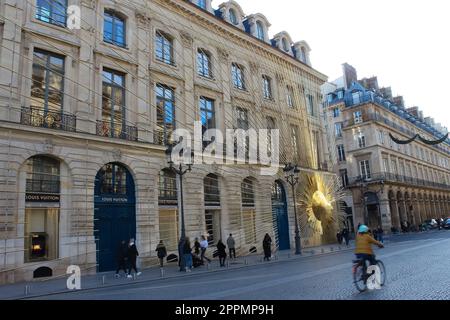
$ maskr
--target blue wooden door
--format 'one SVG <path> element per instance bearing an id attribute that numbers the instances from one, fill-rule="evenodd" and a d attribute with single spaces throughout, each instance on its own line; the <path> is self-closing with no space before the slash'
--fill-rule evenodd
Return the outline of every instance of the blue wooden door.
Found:
<path id="1" fill-rule="evenodd" d="M 119 164 L 108 164 L 100 170 L 96 177 L 95 194 L 94 234 L 96 241 L 98 272 L 111 271 L 117 269 L 117 254 L 120 243 L 136 237 L 135 193 L 134 183 L 131 175 L 128 170 Z"/>
<path id="2" fill-rule="evenodd" d="M 288 212 L 287 208 L 286 195 L 283 185 L 278 181 L 273 185 L 272 192 L 272 211 L 274 219 L 274 225 L 277 229 L 277 239 L 279 250 L 289 250 L 290 248 L 289 223 Z"/>

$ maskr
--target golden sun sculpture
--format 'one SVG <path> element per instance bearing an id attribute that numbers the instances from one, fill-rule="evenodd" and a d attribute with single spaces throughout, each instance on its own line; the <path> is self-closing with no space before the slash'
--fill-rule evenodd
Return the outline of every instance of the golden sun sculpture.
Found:
<path id="1" fill-rule="evenodd" d="M 303 174 L 300 181 L 300 185 L 298 191 L 298 204 L 300 209 L 299 222 L 301 229 L 301 237 L 309 242 L 313 245 L 331 243 L 335 242 L 336 235 L 337 231 L 343 224 L 345 216 L 340 203 L 344 195 L 339 180 L 337 176 L 318 173 L 312 174 Z"/>

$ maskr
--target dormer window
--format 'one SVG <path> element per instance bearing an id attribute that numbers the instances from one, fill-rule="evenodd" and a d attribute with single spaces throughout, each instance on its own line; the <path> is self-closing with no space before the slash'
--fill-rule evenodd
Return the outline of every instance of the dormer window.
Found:
<path id="1" fill-rule="evenodd" d="M 290 47 L 286 38 L 283 38 L 282 43 L 283 49 L 285 52 L 289 52 L 290 51 Z"/>
<path id="2" fill-rule="evenodd" d="M 263 41 L 265 40 L 265 34 L 263 25 L 259 20 L 256 24 L 256 34 L 257 38 Z"/>
<path id="3" fill-rule="evenodd" d="M 238 25 L 239 23 L 236 13 L 234 9 L 230 9 L 229 12 L 229 18 L 231 23 L 235 25 Z"/>
<path id="4" fill-rule="evenodd" d="M 206 2 L 206 0 L 197 0 L 197 5 L 201 8 L 205 10 L 207 9 Z"/>
<path id="5" fill-rule="evenodd" d="M 341 89 L 339 92 L 338 90 L 337 96 L 338 94 L 338 99 L 343 99 L 344 97 L 344 93 Z"/>

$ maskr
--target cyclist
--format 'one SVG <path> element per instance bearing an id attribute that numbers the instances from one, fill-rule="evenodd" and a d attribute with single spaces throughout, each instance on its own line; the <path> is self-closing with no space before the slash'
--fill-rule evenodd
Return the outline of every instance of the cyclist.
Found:
<path id="1" fill-rule="evenodd" d="M 355 254 L 358 260 L 362 260 L 364 261 L 363 265 L 364 275 L 367 271 L 366 260 L 369 261 L 370 265 L 375 265 L 376 263 L 375 256 L 371 246 L 372 244 L 376 245 L 380 248 L 384 248 L 384 245 L 380 242 L 374 239 L 369 233 L 369 228 L 365 225 L 361 225 L 358 230 L 358 234 L 356 238 L 356 245 Z"/>

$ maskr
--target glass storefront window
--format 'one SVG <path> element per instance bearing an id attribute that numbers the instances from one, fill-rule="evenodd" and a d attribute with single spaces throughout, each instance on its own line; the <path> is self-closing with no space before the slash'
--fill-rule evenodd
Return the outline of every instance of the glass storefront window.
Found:
<path id="1" fill-rule="evenodd" d="M 53 260 L 57 259 L 58 255 L 59 237 L 59 208 L 27 208 L 25 214 L 25 262 Z"/>

